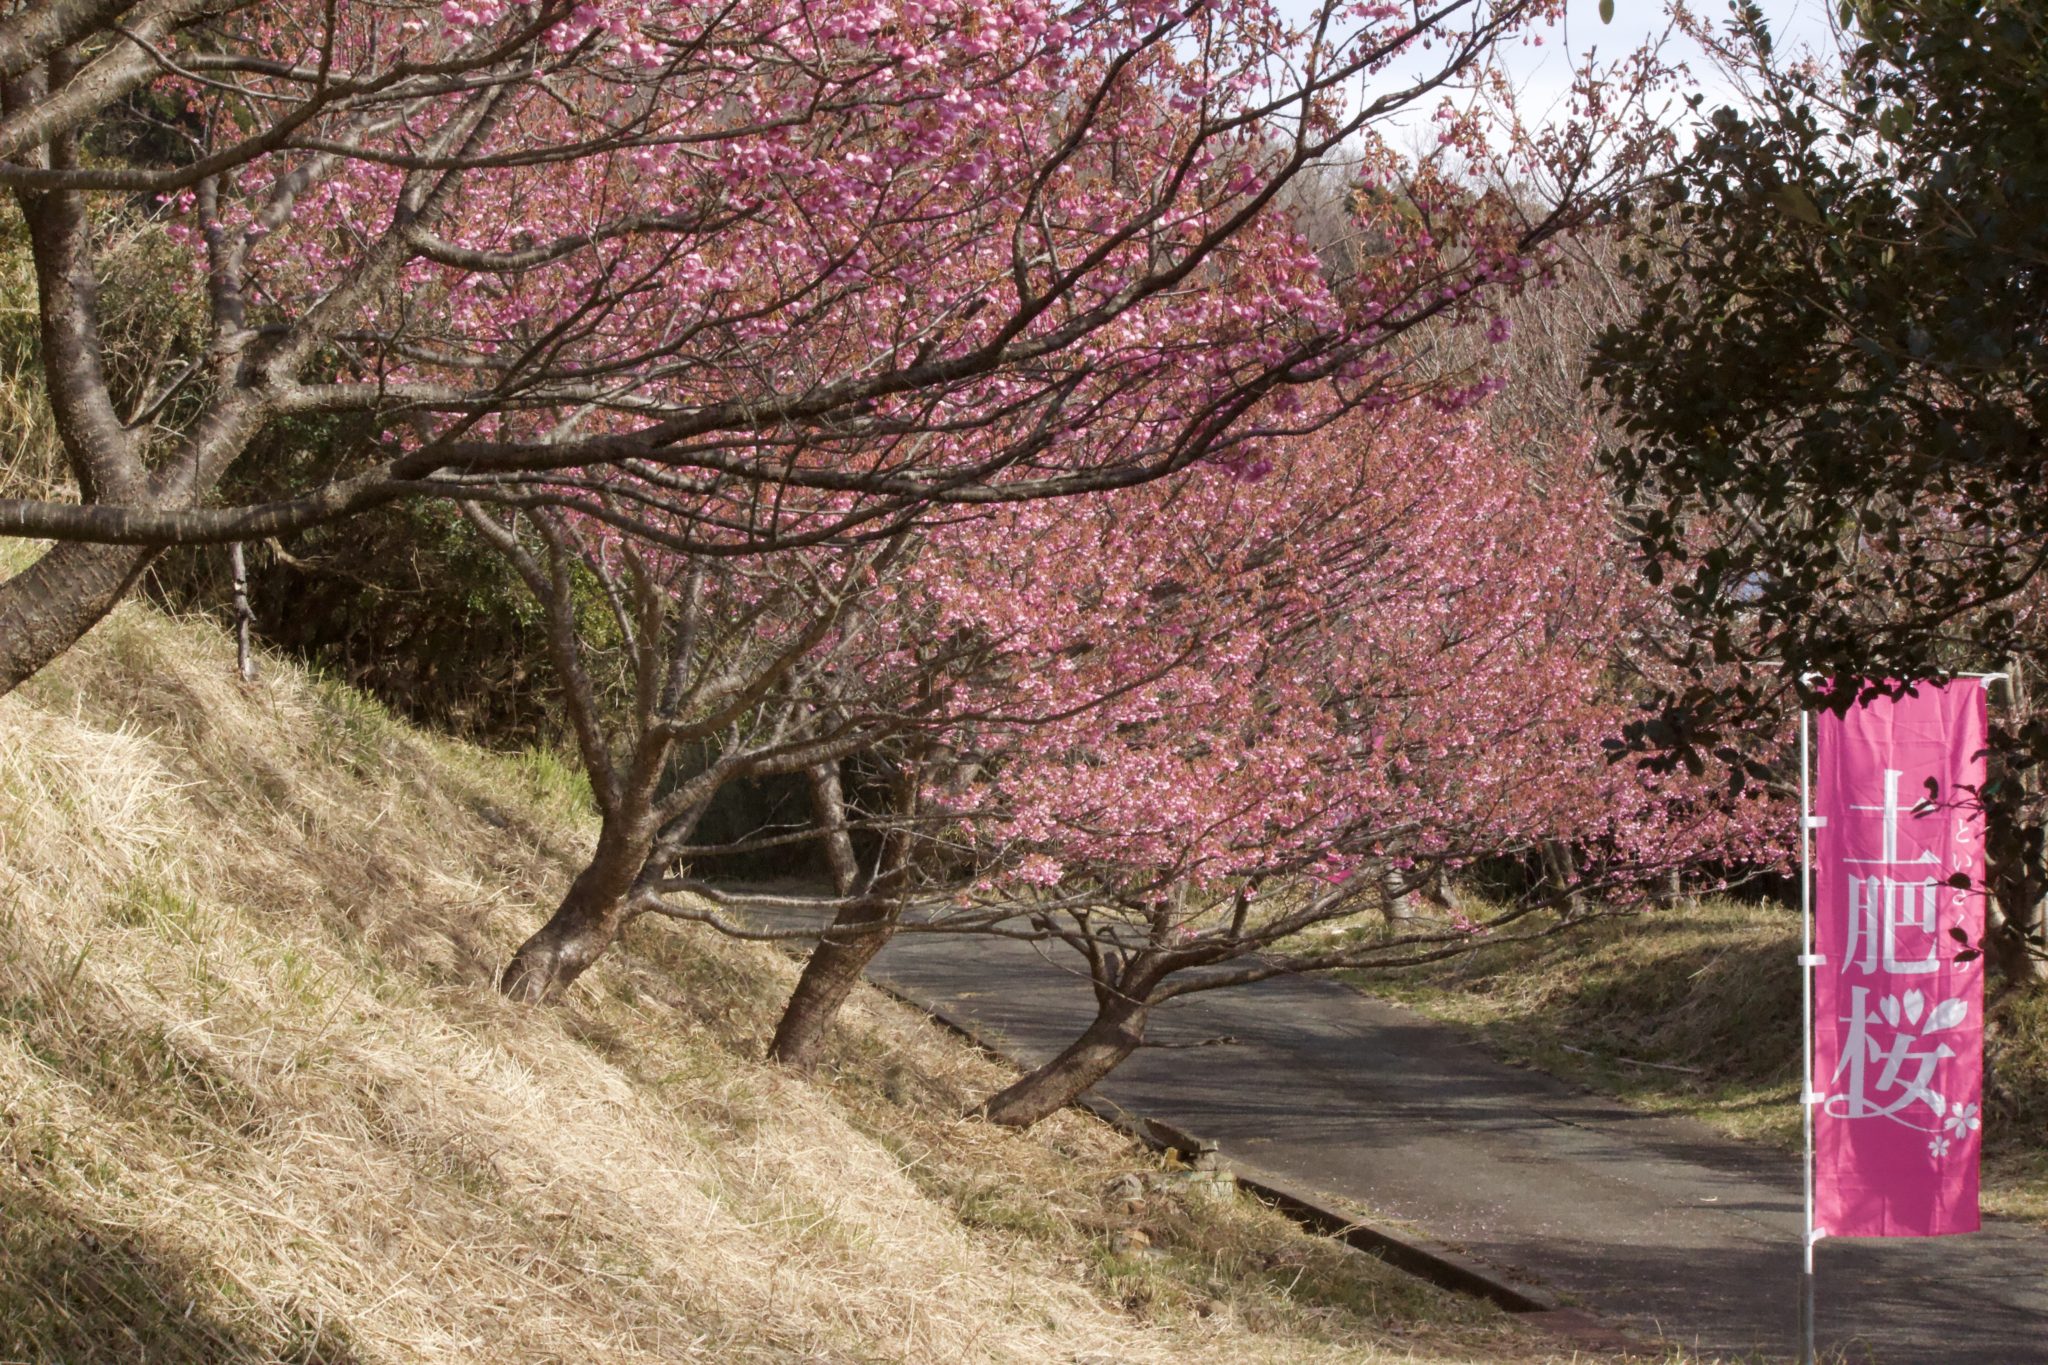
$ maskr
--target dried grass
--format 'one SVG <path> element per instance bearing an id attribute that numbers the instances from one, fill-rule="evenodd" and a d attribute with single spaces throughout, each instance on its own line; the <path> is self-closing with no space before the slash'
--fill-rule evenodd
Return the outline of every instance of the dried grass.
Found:
<path id="1" fill-rule="evenodd" d="M 43 498 L 73 493 L 50 411 L 35 367 L 40 323 L 37 305 L 38 291 L 32 257 L 27 248 L 26 229 L 14 204 L 0 205 L 0 497 Z"/>
<path id="2" fill-rule="evenodd" d="M 253 688 L 238 683 L 218 631 L 129 605 L 57 667 L 0 704 L 0 1361 L 1020 1361 L 1537 1359 L 1545 1353 L 1497 1315 L 1428 1289 L 1240 1202 L 1205 1203 L 1103 1126 L 1071 1113 L 1020 1136 L 957 1115 L 1002 1078 L 995 1064 L 878 995 L 857 999 L 826 1071 L 804 1080 L 757 1061 L 795 966 L 778 952 L 648 925 L 557 1009 L 516 1009 L 492 990 L 491 975 L 558 892 L 591 831 L 571 785 L 543 759 L 490 756 L 412 731 L 361 698 L 270 659 Z M 1105 1195 L 1112 1176 L 1150 1171 L 1142 1198 Z"/>

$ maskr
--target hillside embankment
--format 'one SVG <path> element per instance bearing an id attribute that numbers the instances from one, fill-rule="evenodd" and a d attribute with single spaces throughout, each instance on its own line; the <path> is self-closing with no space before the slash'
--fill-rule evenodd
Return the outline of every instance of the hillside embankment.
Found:
<path id="1" fill-rule="evenodd" d="M 666 924 L 642 925 L 558 1007 L 515 1008 L 494 991 L 493 973 L 554 902 L 594 827 L 577 778 L 547 755 L 497 756 L 409 728 L 361 697 L 273 658 L 244 686 L 218 627 L 129 604 L 68 657 L 0 704 L 0 1361 L 64 1362 L 1017 1361 L 1524 1361 L 1551 1357 L 1555 1342 L 1320 1238 L 1245 1199 L 1211 1200 L 1106 1126 L 1071 1112 L 1020 1135 L 960 1115 L 1005 1078 L 1001 1067 L 902 1006 L 865 992 L 851 1005 L 827 1066 L 806 1079 L 759 1060 L 796 967 L 784 953 Z"/>

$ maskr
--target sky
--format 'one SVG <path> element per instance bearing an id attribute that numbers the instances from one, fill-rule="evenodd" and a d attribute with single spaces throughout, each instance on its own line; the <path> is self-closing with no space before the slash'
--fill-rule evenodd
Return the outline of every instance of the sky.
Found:
<path id="1" fill-rule="evenodd" d="M 1520 84 L 1524 113 L 1539 123 L 1547 110 L 1558 108 L 1568 88 L 1571 65 L 1593 49 L 1604 58 L 1619 57 L 1648 39 L 1665 32 L 1669 25 L 1665 0 L 1616 0 L 1613 23 L 1601 23 L 1598 0 L 1568 0 L 1567 15 L 1553 29 L 1544 30 L 1542 47 L 1513 44 L 1503 54 L 1509 68 Z M 1781 51 L 1802 45 L 1826 50 L 1832 44 L 1827 7 L 1834 0 L 1759 0 Z M 1665 49 L 1666 61 L 1684 63 L 1706 97 L 1705 109 L 1730 101 L 1731 89 L 1696 49 L 1679 35 L 1672 35 Z M 1689 0 L 1694 12 L 1719 24 L 1728 16 L 1728 0 Z M 1282 14 L 1304 20 L 1316 9 L 1315 0 L 1275 0 Z M 1426 122 L 1426 109 L 1416 116 Z M 1418 65 L 1427 54 L 1417 54 Z"/>
<path id="2" fill-rule="evenodd" d="M 1582 59 L 1594 47 L 1603 56 L 1617 56 L 1666 31 L 1669 21 L 1664 0 L 1615 0 L 1614 22 L 1604 25 L 1599 18 L 1599 0 L 1569 0 L 1567 15 L 1541 48 L 1512 47 L 1506 56 L 1510 66 L 1521 79 L 1527 104 L 1537 109 L 1560 100 L 1569 85 L 1567 53 Z M 1824 49 L 1832 42 L 1825 0 L 1760 0 L 1780 50 L 1803 45 Z M 1690 43 L 1674 34 L 1666 52 L 1685 63 L 1707 98 L 1707 109 L 1728 100 L 1731 90 Z M 1729 16 L 1727 0 L 1692 0 L 1693 12 L 1718 24 Z"/>

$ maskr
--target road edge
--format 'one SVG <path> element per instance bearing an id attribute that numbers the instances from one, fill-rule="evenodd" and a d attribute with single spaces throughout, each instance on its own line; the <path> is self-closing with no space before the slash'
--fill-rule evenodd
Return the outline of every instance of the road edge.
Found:
<path id="1" fill-rule="evenodd" d="M 1218 1144 L 1163 1121 L 1134 1114 L 1099 1096 L 1083 1095 L 1075 1105 L 1155 1151 L 1216 1151 L 1241 1187 L 1302 1226 L 1445 1289 L 1489 1301 L 1524 1322 L 1586 1347 L 1632 1353 L 1647 1348 L 1644 1342 L 1610 1322 L 1564 1302 L 1538 1283 L 1512 1283 L 1495 1269 L 1417 1233 L 1380 1224 L 1318 1192 L 1307 1190 L 1230 1156 Z M 918 1011 L 987 1054 L 1014 1066 L 1027 1066 L 990 1037 L 974 1022 L 872 975 L 867 982 L 884 995 Z"/>

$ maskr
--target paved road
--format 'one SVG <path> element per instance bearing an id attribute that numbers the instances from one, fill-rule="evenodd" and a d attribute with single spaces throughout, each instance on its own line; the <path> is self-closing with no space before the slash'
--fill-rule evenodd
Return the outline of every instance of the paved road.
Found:
<path id="1" fill-rule="evenodd" d="M 1156 1013 L 1150 1036 L 1164 1043 L 1233 1036 L 1232 1046 L 1142 1050 L 1099 1089 L 1121 1107 L 1220 1141 L 1225 1156 L 1403 1222 L 1515 1278 L 1543 1285 L 1638 1333 L 1712 1351 L 1783 1360 L 1795 1346 L 1800 1195 L 1797 1159 L 1731 1142 L 1696 1124 L 1634 1113 L 1545 1076 L 1500 1065 L 1451 1029 L 1328 981 L 1301 978 L 1188 997 Z M 1992 1223 L 1976 1236 L 1912 1241 L 1824 1241 L 1818 1251 L 1821 1344 L 1880 1365 L 2048 1365 L 2048 1235 L 2020 1224 Z M 887 948 L 871 974 L 905 996 L 971 1019 L 1021 1061 L 1045 1060 L 1077 1032 L 1093 1005 L 1085 982 L 1030 944 L 999 940 L 907 933 Z"/>

